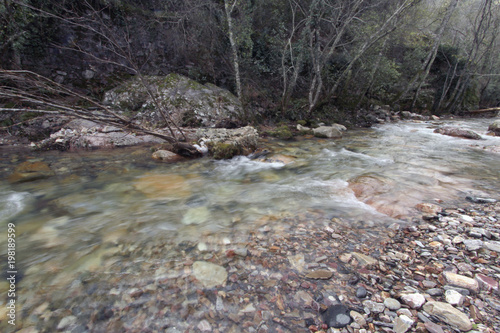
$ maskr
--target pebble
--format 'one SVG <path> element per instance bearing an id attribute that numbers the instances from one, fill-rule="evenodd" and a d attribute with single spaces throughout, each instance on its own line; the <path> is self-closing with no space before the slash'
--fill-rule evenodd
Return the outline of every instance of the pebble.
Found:
<path id="1" fill-rule="evenodd" d="M 367 296 L 367 292 L 366 288 L 365 288 L 361 286 L 356 289 L 356 297 L 362 299 L 360 298 L 365 298 Z"/>
<path id="2" fill-rule="evenodd" d="M 202 320 L 197 326 L 198 329 L 202 332 L 211 332 L 212 330 L 212 328 L 210 324 L 207 320 Z"/>
<path id="3" fill-rule="evenodd" d="M 57 326 L 57 330 L 64 330 L 71 326 L 75 324 L 77 320 L 77 317 L 72 315 L 65 317 L 61 320 Z"/>
<path id="4" fill-rule="evenodd" d="M 443 274 L 444 279 L 448 284 L 461 288 L 467 289 L 473 292 L 477 292 L 479 290 L 479 286 L 478 282 L 474 279 L 461 275 L 451 272 L 444 271 Z"/>
<path id="5" fill-rule="evenodd" d="M 393 298 L 388 298 L 384 300 L 384 304 L 389 310 L 396 311 L 400 309 L 401 307 L 401 305 L 399 301 Z"/>
<path id="6" fill-rule="evenodd" d="M 465 297 L 461 294 L 458 292 L 454 290 L 447 290 L 445 293 L 445 298 L 447 303 L 452 304 L 450 305 L 460 306 L 462 305 L 465 299 Z"/>
<path id="7" fill-rule="evenodd" d="M 394 329 L 395 333 L 404 333 L 408 331 L 411 328 L 414 323 L 412 319 L 405 315 L 400 315 L 402 316 L 397 317 L 394 322 Z"/>
<path id="8" fill-rule="evenodd" d="M 421 307 L 426 302 L 425 298 L 422 294 L 418 293 L 415 293 L 411 294 L 405 294 L 401 295 L 401 299 L 403 303 L 407 305 L 411 308 L 413 309 L 417 309 Z"/>
<path id="9" fill-rule="evenodd" d="M 384 312 L 385 308 L 385 305 L 382 303 L 375 302 L 370 300 L 363 301 L 363 306 L 368 310 L 367 314 L 374 313 L 380 313 Z"/>

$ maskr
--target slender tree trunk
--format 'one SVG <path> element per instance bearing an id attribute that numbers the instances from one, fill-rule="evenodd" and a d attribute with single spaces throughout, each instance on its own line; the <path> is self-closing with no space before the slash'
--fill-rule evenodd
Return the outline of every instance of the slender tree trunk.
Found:
<path id="1" fill-rule="evenodd" d="M 418 76 L 420 76 L 416 91 L 410 107 L 410 112 L 414 108 L 422 87 L 429 74 L 431 67 L 435 60 L 442 37 L 451 17 L 457 6 L 459 0 L 453 0 L 449 5 L 446 11 L 445 17 L 443 19 L 437 32 L 432 49 L 430 51 L 422 69 L 422 74 Z"/>
<path id="2" fill-rule="evenodd" d="M 235 79 L 237 96 L 241 104 L 242 98 L 242 93 L 241 78 L 239 66 L 240 59 L 239 61 L 238 46 L 234 34 L 234 27 L 233 23 L 232 14 L 239 0 L 224 0 L 225 10 L 228 27 L 228 31 L 229 39 L 231 46 L 233 58 L 233 65 L 235 73 Z"/>

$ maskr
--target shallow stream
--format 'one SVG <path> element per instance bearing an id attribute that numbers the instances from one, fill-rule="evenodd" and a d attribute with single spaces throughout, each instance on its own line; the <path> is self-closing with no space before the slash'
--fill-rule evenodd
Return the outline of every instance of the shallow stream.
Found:
<path id="1" fill-rule="evenodd" d="M 177 242 L 188 241 L 211 245 L 242 243 L 253 230 L 269 225 L 284 231 L 293 220 L 284 218 L 309 211 L 320 212 L 325 220 L 351 224 L 357 228 L 369 229 L 397 222 L 408 223 L 418 214 L 414 206 L 425 201 L 445 205 L 459 204 L 467 195 L 500 199 L 500 154 L 489 151 L 487 147 L 500 145 L 500 138 L 485 135 L 492 118 L 446 122 L 471 129 L 482 135 L 484 140 L 476 141 L 436 134 L 432 132 L 440 123 L 402 123 L 381 125 L 372 129 L 348 131 L 341 140 L 308 138 L 287 142 L 269 140 L 263 143 L 274 153 L 275 162 L 238 157 L 231 160 L 215 161 L 207 158 L 174 164 L 164 164 L 150 159 L 151 152 L 145 147 L 75 152 L 37 152 L 2 149 L 0 164 L 0 240 L 2 271 L 6 271 L 7 223 L 16 223 L 16 265 L 18 269 L 18 299 L 21 304 L 28 302 L 32 294 L 46 290 L 62 292 L 80 274 L 101 269 L 106 259 L 121 251 L 123 246 L 140 247 L 159 236 Z M 7 178 L 15 166 L 24 161 L 44 161 L 57 175 L 46 179 L 23 183 L 8 183 Z M 8 284 L 2 280 L 0 287 L 1 295 L 8 289 Z M 5 310 L 5 299 L 1 298 L 0 305 Z"/>

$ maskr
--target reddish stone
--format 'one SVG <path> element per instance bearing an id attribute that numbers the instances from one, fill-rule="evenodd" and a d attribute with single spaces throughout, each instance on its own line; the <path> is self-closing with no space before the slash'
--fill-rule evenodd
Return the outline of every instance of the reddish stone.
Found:
<path id="1" fill-rule="evenodd" d="M 429 332 L 430 333 L 444 333 L 444 332 L 441 326 L 431 322 L 427 322 L 425 323 L 425 327 Z"/>
<path id="2" fill-rule="evenodd" d="M 476 274 L 475 278 L 478 282 L 480 287 L 482 290 L 491 291 L 498 291 L 499 287 L 499 283 L 494 278 L 478 273 L 480 274 Z"/>

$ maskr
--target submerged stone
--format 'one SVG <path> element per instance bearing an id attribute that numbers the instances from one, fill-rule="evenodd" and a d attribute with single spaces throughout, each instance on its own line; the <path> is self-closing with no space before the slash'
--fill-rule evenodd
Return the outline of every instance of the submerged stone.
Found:
<path id="1" fill-rule="evenodd" d="M 350 324 L 352 320 L 349 309 L 345 306 L 341 304 L 337 304 L 331 306 L 327 309 L 323 315 L 323 318 L 328 327 L 342 328 Z"/>
<path id="2" fill-rule="evenodd" d="M 223 284 L 226 280 L 228 276 L 226 269 L 221 266 L 211 263 L 203 261 L 197 261 L 193 263 L 193 274 L 196 279 L 202 283 L 205 288 L 211 288 Z"/>
<path id="3" fill-rule="evenodd" d="M 47 178 L 54 175 L 54 173 L 46 163 L 38 161 L 36 162 L 30 162 L 26 161 L 17 166 L 12 174 L 8 178 L 9 183 L 15 183 L 32 181 Z"/>

